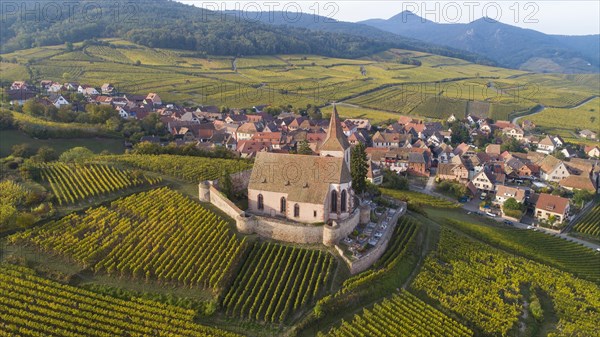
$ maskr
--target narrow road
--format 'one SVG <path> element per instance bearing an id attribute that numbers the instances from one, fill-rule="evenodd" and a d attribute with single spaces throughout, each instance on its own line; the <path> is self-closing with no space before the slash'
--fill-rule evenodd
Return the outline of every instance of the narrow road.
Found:
<path id="1" fill-rule="evenodd" d="M 558 236 L 566 240 L 574 242 L 595 250 L 600 249 L 600 245 L 570 236 L 566 233 L 558 233 L 555 231 L 549 230 L 542 227 L 536 227 L 535 230 L 548 235 L 553 235 Z M 474 213 L 476 212 L 480 212 L 479 208 L 479 204 L 480 200 L 477 198 L 473 198 L 472 200 L 466 203 L 462 204 L 463 209 Z M 434 192 L 430 186 L 429 190 L 428 187 L 418 189 L 413 186 L 412 190 L 414 190 L 437 197 L 446 199 L 451 200 L 450 198 L 441 194 Z M 515 228 L 524 229 L 528 229 L 532 224 L 530 223 L 516 222 L 512 221 Z M 497 221 L 498 222 L 503 222 L 505 219 L 499 216 L 495 217 L 491 217 L 484 215 L 488 219 Z M 426 185 L 429 185 L 430 181 L 429 179 Z"/>

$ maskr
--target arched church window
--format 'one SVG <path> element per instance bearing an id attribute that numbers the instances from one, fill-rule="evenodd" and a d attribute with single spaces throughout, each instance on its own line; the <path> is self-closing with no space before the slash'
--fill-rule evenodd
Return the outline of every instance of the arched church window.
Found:
<path id="1" fill-rule="evenodd" d="M 336 192 L 335 190 L 331 192 L 331 198 L 330 211 L 333 212 L 337 212 L 337 199 L 338 195 L 337 194 L 337 190 Z"/>
<path id="2" fill-rule="evenodd" d="M 258 205 L 258 209 L 260 210 L 264 210 L 264 199 L 262 194 L 259 194 L 258 197 L 258 201 L 257 199 Z"/>

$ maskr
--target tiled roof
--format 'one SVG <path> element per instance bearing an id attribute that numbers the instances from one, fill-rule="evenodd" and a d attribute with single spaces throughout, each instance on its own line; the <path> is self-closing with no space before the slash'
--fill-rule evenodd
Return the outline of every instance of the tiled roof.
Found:
<path id="1" fill-rule="evenodd" d="M 248 188 L 254 190 L 287 193 L 289 201 L 319 204 L 323 204 L 329 191 L 329 185 L 351 182 L 350 172 L 342 157 L 327 157 L 260 152 L 257 155 L 251 176 Z"/>

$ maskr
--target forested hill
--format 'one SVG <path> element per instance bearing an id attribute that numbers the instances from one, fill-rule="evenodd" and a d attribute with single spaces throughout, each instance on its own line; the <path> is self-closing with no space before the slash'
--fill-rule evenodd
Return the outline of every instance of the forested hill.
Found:
<path id="1" fill-rule="evenodd" d="M 192 50 L 211 55 L 229 55 L 236 56 L 286 54 L 314 54 L 333 57 L 355 58 L 372 54 L 391 48 L 410 49 L 441 54 L 476 61 L 477 57 L 472 54 L 453 51 L 446 47 L 439 47 L 400 37 L 372 28 L 382 33 L 380 37 L 375 34 L 366 35 L 350 30 L 343 30 L 338 32 L 315 30 L 297 27 L 270 25 L 259 22 L 238 19 L 234 16 L 226 15 L 168 0 L 150 0 L 119 2 L 104 2 L 81 0 L 62 3 L 48 3 L 31 0 L 23 0 L 15 3 L 17 7 L 7 5 L 1 7 L 3 19 L 0 23 L 0 44 L 2 53 L 39 46 L 54 45 L 96 38 L 118 37 L 149 47 Z"/>

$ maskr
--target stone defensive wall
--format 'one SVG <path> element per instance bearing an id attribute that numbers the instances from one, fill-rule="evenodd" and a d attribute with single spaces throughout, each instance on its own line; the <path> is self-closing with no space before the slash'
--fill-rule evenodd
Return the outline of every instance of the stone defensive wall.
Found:
<path id="1" fill-rule="evenodd" d="M 353 231 L 356 225 L 358 225 L 361 219 L 369 219 L 370 210 L 364 206 L 358 207 L 353 212 L 350 217 L 341 221 L 334 220 L 331 224 L 307 224 L 290 221 L 283 219 L 260 216 L 248 213 L 240 209 L 221 192 L 216 187 L 216 181 L 204 181 L 199 184 L 199 200 L 203 202 L 209 202 L 235 220 L 237 229 L 240 233 L 249 234 L 255 234 L 267 238 L 287 242 L 303 244 L 308 244 L 321 243 L 328 246 L 333 246 Z M 249 176 L 239 174 L 237 181 L 242 185 L 248 181 Z"/>
<path id="2" fill-rule="evenodd" d="M 406 202 L 401 202 L 399 207 L 390 222 L 390 225 L 387 230 L 378 243 L 369 253 L 359 259 L 354 260 L 344 255 L 343 249 L 337 245 L 334 246 L 348 266 L 352 275 L 359 273 L 367 269 L 383 255 L 387 247 L 395 229 L 398 219 L 405 214 L 407 207 Z"/>

